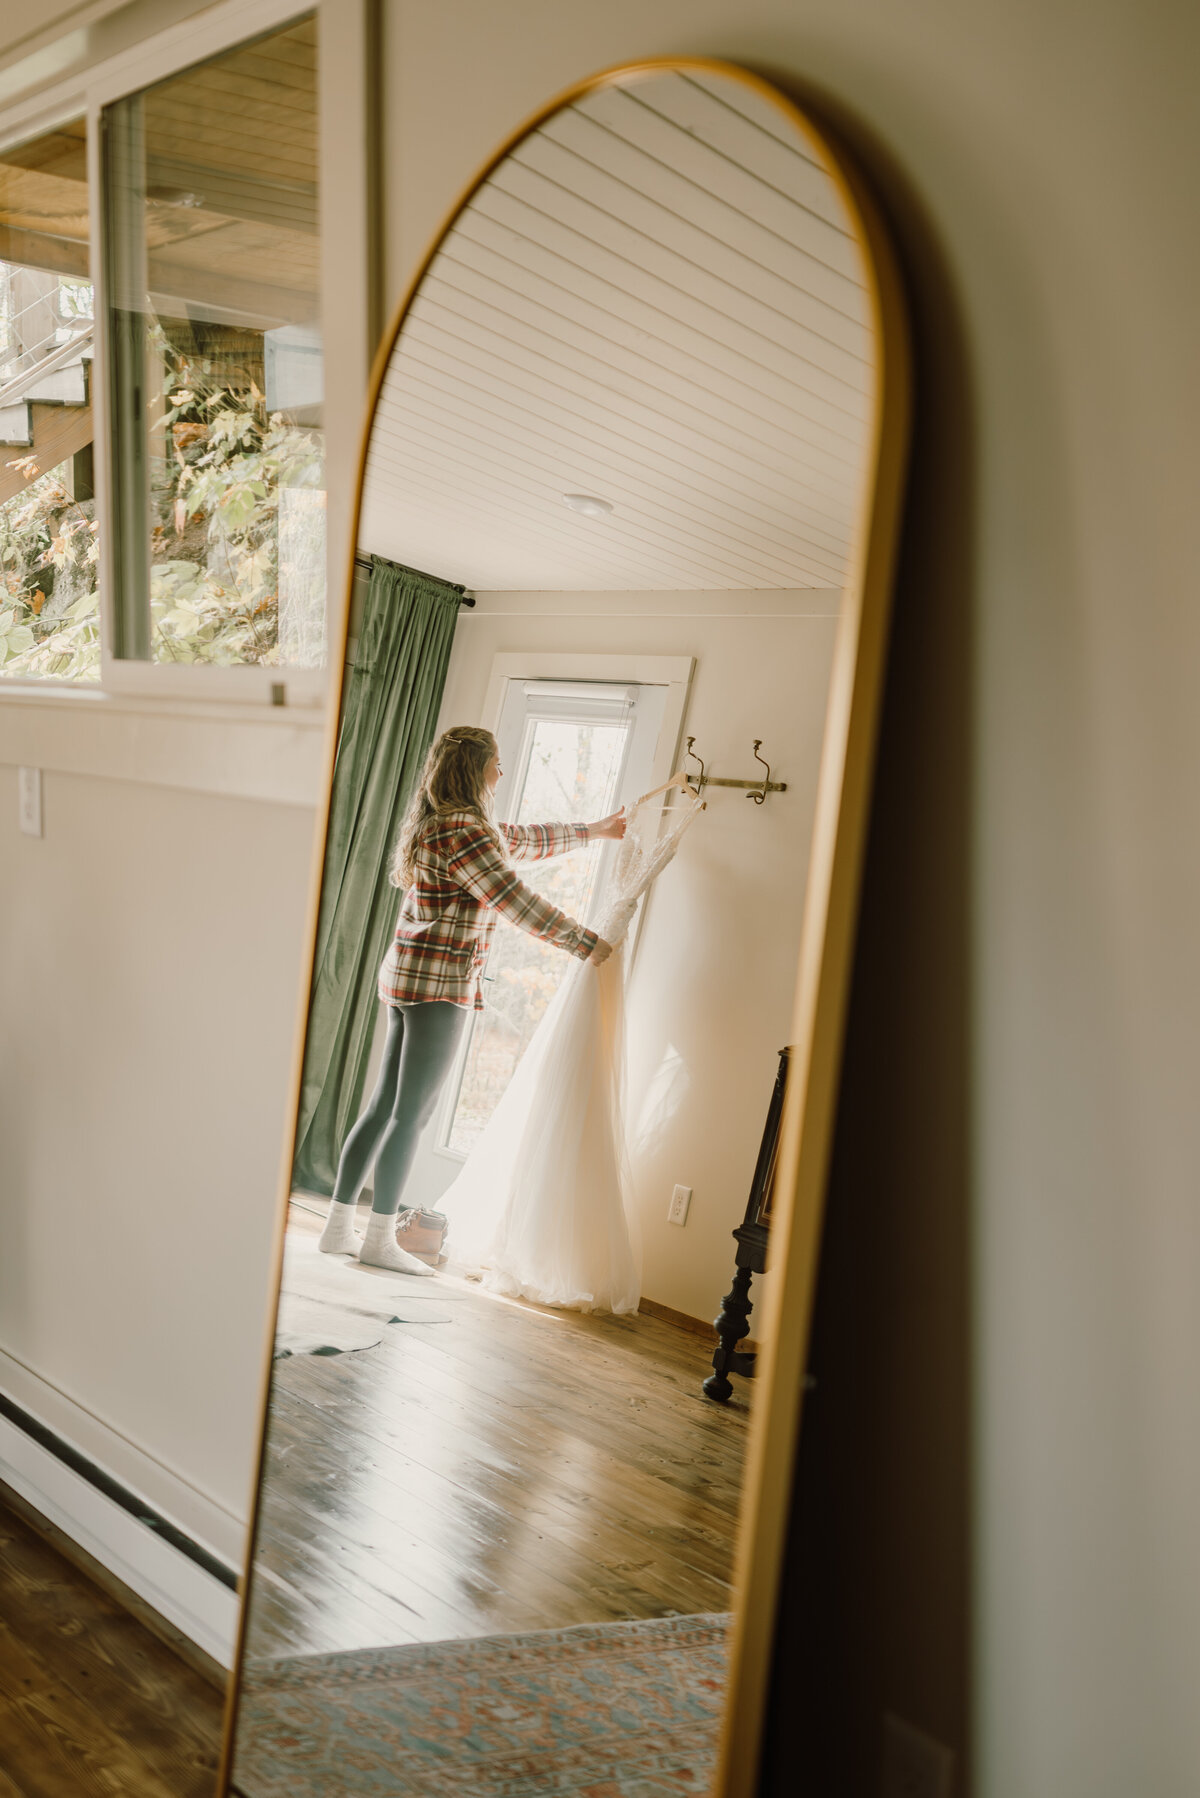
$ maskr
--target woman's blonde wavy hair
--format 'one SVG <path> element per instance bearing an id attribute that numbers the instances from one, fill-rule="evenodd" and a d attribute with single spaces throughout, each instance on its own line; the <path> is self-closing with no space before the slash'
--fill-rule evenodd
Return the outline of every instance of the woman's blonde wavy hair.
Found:
<path id="1" fill-rule="evenodd" d="M 490 793 L 485 780 L 486 771 L 498 748 L 494 735 L 481 727 L 457 726 L 445 731 L 430 748 L 401 830 L 391 866 L 391 883 L 405 890 L 414 883 L 416 852 L 430 824 L 449 812 L 466 810 L 475 814 L 491 831 L 495 829 Z"/>

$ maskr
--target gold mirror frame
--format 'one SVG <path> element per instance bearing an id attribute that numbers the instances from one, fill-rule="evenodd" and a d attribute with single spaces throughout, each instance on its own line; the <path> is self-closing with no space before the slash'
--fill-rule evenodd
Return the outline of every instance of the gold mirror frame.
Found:
<path id="1" fill-rule="evenodd" d="M 325 829 L 319 833 L 310 888 L 307 942 L 311 982 L 349 621 L 349 602 L 368 454 L 377 405 L 393 351 L 427 272 L 467 206 L 509 154 L 558 112 L 598 90 L 661 73 L 715 74 L 743 84 L 774 106 L 813 148 L 839 190 L 863 247 L 876 352 L 876 384 L 853 567 L 839 617 L 830 681 L 803 915 L 792 1033 L 792 1052 L 773 1203 L 774 1279 L 768 1283 L 737 1539 L 734 1626 L 714 1798 L 750 1798 L 756 1792 L 799 1427 L 890 618 L 893 577 L 904 494 L 911 412 L 911 367 L 908 316 L 896 257 L 880 211 L 859 169 L 829 126 L 775 80 L 720 58 L 661 57 L 615 66 L 568 87 L 524 121 L 494 152 L 451 208 L 408 284 L 374 359 L 359 454 L 339 656 L 331 657 L 325 756 Z M 292 1071 L 290 1121 L 281 1165 L 260 1403 L 259 1458 L 253 1487 L 234 1663 L 228 1683 L 216 1796 L 229 1798 L 252 1577 L 265 1465 L 264 1449 L 309 995 L 300 1004 Z"/>

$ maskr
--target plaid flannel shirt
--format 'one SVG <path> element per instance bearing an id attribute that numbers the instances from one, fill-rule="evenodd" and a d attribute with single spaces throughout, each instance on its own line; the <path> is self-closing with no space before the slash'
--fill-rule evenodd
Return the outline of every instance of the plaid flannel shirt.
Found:
<path id="1" fill-rule="evenodd" d="M 378 997 L 390 1005 L 439 1000 L 483 1010 L 480 979 L 498 916 L 586 961 L 599 938 L 522 882 L 509 862 L 540 859 L 572 850 L 589 841 L 587 825 L 554 823 L 528 826 L 497 825 L 507 857 L 491 832 L 474 813 L 459 811 L 447 814 L 425 835 L 416 854 L 415 879 L 403 897 L 394 940 L 380 969 Z"/>

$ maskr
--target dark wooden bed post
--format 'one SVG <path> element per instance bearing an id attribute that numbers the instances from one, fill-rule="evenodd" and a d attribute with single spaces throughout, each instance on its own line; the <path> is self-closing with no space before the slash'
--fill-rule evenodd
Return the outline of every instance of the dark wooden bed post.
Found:
<path id="1" fill-rule="evenodd" d="M 749 1296 L 752 1275 L 765 1273 L 772 1197 L 790 1048 L 781 1049 L 778 1069 L 743 1222 L 732 1233 L 737 1246 L 734 1278 L 730 1291 L 724 1296 L 719 1316 L 713 1321 L 719 1338 L 712 1362 L 714 1372 L 702 1383 L 705 1394 L 718 1402 L 726 1402 L 734 1393 L 729 1373 L 752 1378 L 756 1359 L 754 1352 L 739 1351 L 735 1345 L 747 1335 L 753 1306 Z"/>

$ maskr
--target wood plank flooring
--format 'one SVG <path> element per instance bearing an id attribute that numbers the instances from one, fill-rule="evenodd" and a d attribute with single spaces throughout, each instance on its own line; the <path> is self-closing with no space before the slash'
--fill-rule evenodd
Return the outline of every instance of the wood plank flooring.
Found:
<path id="1" fill-rule="evenodd" d="M 749 1410 L 747 1386 L 727 1408 L 715 1405 L 700 1392 L 712 1351 L 702 1339 L 660 1319 L 591 1317 L 516 1304 L 444 1275 L 449 1324 L 389 1325 L 378 1348 L 338 1357 L 292 1357 L 276 1365 L 262 1534 L 251 1603 L 250 1653 L 256 1657 L 319 1652 L 730 1608 L 731 1563 Z M 293 1207 L 293 1229 L 310 1232 L 320 1224 Z"/>
<path id="2" fill-rule="evenodd" d="M 219 1745 L 222 1703 L 221 1690 L 177 1656 L 113 1597 L 90 1580 L 20 1513 L 6 1504 L 0 1490 L 0 1798 L 108 1798 L 124 1793 L 142 1798 L 212 1798 Z"/>
<path id="3" fill-rule="evenodd" d="M 296 1357 L 278 1365 L 272 1421 L 264 1551 L 252 1601 L 251 1652 L 257 1655 L 314 1652 L 729 1608 L 732 1549 L 748 1412 L 745 1397 L 717 1408 L 699 1392 L 711 1352 L 704 1340 L 654 1318 L 591 1318 L 511 1304 L 457 1282 L 448 1325 L 390 1325 L 380 1348 L 341 1357 Z M 36 1527 L 0 1492 L 0 1798 L 211 1798 L 220 1737 L 221 1691 L 60 1552 L 48 1527 Z"/>

